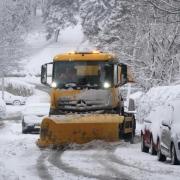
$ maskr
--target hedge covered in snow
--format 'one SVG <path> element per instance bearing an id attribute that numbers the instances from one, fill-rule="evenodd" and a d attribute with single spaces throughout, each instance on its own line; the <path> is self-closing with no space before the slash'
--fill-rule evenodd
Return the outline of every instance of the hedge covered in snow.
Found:
<path id="1" fill-rule="evenodd" d="M 7 91 L 15 95 L 24 96 L 31 96 L 34 92 L 34 90 L 35 86 L 28 83 L 24 82 L 21 80 L 8 78 L 8 79 L 5 80 L 5 87 L 6 91 Z"/>

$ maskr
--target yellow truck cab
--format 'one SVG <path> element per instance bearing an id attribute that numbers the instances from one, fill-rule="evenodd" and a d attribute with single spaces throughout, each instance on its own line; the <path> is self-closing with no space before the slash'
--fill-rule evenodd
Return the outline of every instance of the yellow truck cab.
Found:
<path id="1" fill-rule="evenodd" d="M 129 80 L 127 75 L 128 69 L 126 65 L 118 63 L 117 59 L 112 55 L 107 53 L 93 52 L 73 52 L 69 53 L 61 54 L 55 56 L 53 60 L 53 70 L 51 88 L 52 86 L 51 95 L 51 104 L 50 115 L 55 114 L 80 113 L 86 113 L 91 112 L 102 111 L 102 113 L 116 113 L 123 114 L 123 109 L 122 98 L 120 93 L 118 87 L 128 82 Z M 42 84 L 47 84 L 47 76 L 45 73 L 41 80 Z M 46 72 L 48 64 L 42 65 L 42 72 Z"/>

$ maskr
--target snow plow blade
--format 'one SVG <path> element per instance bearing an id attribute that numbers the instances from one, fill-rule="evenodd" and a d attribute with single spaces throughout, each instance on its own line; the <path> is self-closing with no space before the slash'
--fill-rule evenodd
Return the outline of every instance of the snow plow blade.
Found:
<path id="1" fill-rule="evenodd" d="M 37 144 L 40 148 L 51 147 L 55 147 L 63 145 L 67 145 L 72 143 L 83 144 L 89 142 L 93 140 L 102 140 L 111 142 L 118 141 L 119 139 L 119 134 L 120 126 L 124 121 L 124 116 L 114 115 L 112 114 L 102 115 L 98 114 L 100 115 L 83 115 L 61 116 L 52 116 L 44 118 L 41 124 L 40 139 L 38 139 Z"/>

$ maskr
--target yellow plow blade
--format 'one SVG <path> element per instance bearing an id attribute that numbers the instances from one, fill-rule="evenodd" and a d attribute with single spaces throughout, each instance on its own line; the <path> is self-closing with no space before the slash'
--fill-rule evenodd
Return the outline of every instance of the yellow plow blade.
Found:
<path id="1" fill-rule="evenodd" d="M 83 144 L 89 142 L 93 140 L 103 140 L 112 142 L 114 141 L 118 141 L 119 139 L 119 124 L 122 124 L 124 120 L 124 116 L 114 115 L 104 115 L 98 114 L 100 115 L 83 115 L 61 116 L 56 116 L 48 117 L 44 118 L 41 124 L 40 140 L 39 138 L 36 144 L 40 147 L 58 146 L 62 145 L 66 145 L 72 143 Z"/>

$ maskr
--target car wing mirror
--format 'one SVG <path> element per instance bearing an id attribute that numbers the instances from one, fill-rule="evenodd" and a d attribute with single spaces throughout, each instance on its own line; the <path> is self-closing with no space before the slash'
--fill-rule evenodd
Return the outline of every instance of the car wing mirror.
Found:
<path id="1" fill-rule="evenodd" d="M 170 125 L 167 121 L 163 120 L 162 123 L 162 125 L 168 127 L 170 129 L 171 129 Z"/>

